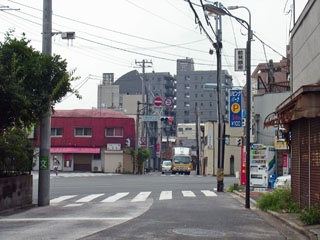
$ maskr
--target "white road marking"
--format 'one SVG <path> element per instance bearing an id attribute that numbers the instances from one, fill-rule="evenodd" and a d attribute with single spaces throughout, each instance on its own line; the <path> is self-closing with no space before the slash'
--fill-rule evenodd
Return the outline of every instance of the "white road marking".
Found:
<path id="1" fill-rule="evenodd" d="M 82 204 L 69 204 L 67 205 L 63 206 L 65 207 L 78 207 L 84 205 Z"/>
<path id="2" fill-rule="evenodd" d="M 51 202 L 49 203 L 56 204 L 66 200 L 76 197 L 78 195 L 64 195 L 66 196 L 61 196 L 53 199 L 49 201 Z"/>
<path id="3" fill-rule="evenodd" d="M 136 197 L 131 200 L 131 202 L 140 202 L 144 201 L 148 198 L 151 193 L 152 192 L 140 192 Z"/>
<path id="4" fill-rule="evenodd" d="M 212 191 L 208 190 L 201 190 L 201 191 L 204 195 L 208 197 L 213 197 L 218 195 Z"/>
<path id="5" fill-rule="evenodd" d="M 118 193 L 103 200 L 100 202 L 114 202 L 128 195 L 130 193 L 128 192 L 124 192 L 122 193 Z"/>
<path id="6" fill-rule="evenodd" d="M 78 218 L 74 217 L 70 218 L 65 218 L 61 217 L 63 218 L 17 218 L 7 219 L 9 218 L 4 219 L 0 219 L 0 222 L 10 222 L 29 221 L 91 221 L 99 221 L 103 220 L 110 221 L 129 220 L 133 218 L 131 217 L 103 217 L 99 218 L 82 217 Z"/>
<path id="7" fill-rule="evenodd" d="M 186 197 L 196 197 L 194 193 L 191 191 L 182 191 L 183 196 Z"/>
<path id="8" fill-rule="evenodd" d="M 172 198 L 172 191 L 162 191 L 160 195 L 159 200 L 171 200 Z"/>
<path id="9" fill-rule="evenodd" d="M 87 202 L 89 202 L 99 197 L 105 195 L 103 194 L 93 194 L 89 195 L 78 200 L 76 202 L 82 203 Z"/>

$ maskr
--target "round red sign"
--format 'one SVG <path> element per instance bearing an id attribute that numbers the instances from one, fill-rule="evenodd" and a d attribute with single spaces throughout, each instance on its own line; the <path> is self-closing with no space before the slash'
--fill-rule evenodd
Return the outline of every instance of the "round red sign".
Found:
<path id="1" fill-rule="evenodd" d="M 154 105 L 157 106 L 161 106 L 162 104 L 162 98 L 160 97 L 155 97 L 154 100 Z"/>

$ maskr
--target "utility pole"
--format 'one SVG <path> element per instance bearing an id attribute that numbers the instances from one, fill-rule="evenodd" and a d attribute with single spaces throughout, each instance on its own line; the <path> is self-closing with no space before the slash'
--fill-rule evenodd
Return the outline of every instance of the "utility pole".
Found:
<path id="1" fill-rule="evenodd" d="M 39 167 L 38 202 L 38 206 L 45 206 L 49 205 L 50 201 L 49 195 L 50 191 L 50 154 L 51 140 L 50 136 L 51 132 L 51 120 L 50 103 L 47 103 L 48 112 L 43 115 L 41 120 L 40 127 L 40 146 Z M 52 52 L 52 0 L 43 0 L 43 21 L 42 44 L 42 52 L 43 54 L 51 56 Z"/>
<path id="2" fill-rule="evenodd" d="M 151 60 L 149 61 L 144 59 L 141 61 L 137 61 L 136 59 L 135 63 L 137 66 L 142 68 L 142 104 L 144 105 L 147 103 L 146 108 L 145 107 L 142 114 L 145 115 L 149 113 L 149 102 L 148 93 L 146 93 L 146 81 L 145 72 L 145 68 L 150 67 L 152 67 L 152 62 Z M 141 136 L 146 137 L 146 145 L 148 148 L 149 144 L 149 138 L 147 128 L 147 124 L 149 123 L 144 122 L 143 124 Z M 150 161 L 148 162 L 149 166 L 147 167 L 150 167 Z M 147 102 L 146 101 L 147 99 Z"/>
<path id="3" fill-rule="evenodd" d="M 197 175 L 201 174 L 200 173 L 200 159 L 199 142 L 199 111 L 198 113 L 199 109 L 197 105 L 195 106 L 196 122 L 196 145 L 197 161 Z"/>
<path id="4" fill-rule="evenodd" d="M 135 143 L 135 155 L 136 155 L 134 159 L 133 166 L 133 174 L 137 173 L 136 172 L 136 166 L 138 154 L 138 149 L 139 145 L 138 147 L 139 137 L 139 115 L 140 117 L 139 111 L 139 107 L 140 103 L 141 102 L 137 101 L 137 105 L 136 122 L 136 134 L 135 138 L 136 136 Z"/>
<path id="5" fill-rule="evenodd" d="M 215 17 L 216 21 L 216 41 L 217 41 L 214 46 L 214 47 L 216 51 L 217 59 L 217 99 L 218 107 L 217 105 L 218 119 L 218 158 L 217 181 L 217 191 L 219 192 L 223 192 L 224 186 L 223 177 L 224 179 L 224 161 L 223 156 L 224 158 L 223 149 L 223 132 L 222 127 L 223 123 L 222 118 L 222 105 L 221 107 L 222 101 L 222 87 L 221 70 L 222 66 L 221 61 L 222 37 L 222 27 L 221 16 L 217 16 Z M 220 8 L 221 7 L 221 3 L 216 2 L 215 5 Z"/>

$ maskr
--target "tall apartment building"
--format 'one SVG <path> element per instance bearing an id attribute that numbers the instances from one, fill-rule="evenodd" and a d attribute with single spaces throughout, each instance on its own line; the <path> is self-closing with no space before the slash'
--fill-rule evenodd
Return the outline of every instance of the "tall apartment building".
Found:
<path id="1" fill-rule="evenodd" d="M 194 63 L 192 59 L 188 58 L 186 59 L 178 59 L 177 62 L 176 89 L 176 119 L 177 123 L 196 123 L 196 108 L 198 107 L 199 111 L 198 111 L 201 123 L 211 120 L 212 121 L 217 121 L 217 92 L 216 88 L 212 89 L 205 89 L 204 86 L 207 83 L 217 83 L 217 71 L 194 71 Z M 222 79 L 222 113 L 225 120 L 228 121 L 228 92 L 232 87 L 232 78 L 225 69 L 221 71 Z"/>

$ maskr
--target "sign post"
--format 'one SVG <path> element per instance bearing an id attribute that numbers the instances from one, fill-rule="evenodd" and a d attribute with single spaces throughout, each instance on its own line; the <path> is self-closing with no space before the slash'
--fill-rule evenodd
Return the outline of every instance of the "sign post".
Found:
<path id="1" fill-rule="evenodd" d="M 230 95 L 230 127 L 242 127 L 242 97 L 241 90 L 232 90 L 231 88 L 230 92 L 229 97 Z"/>

